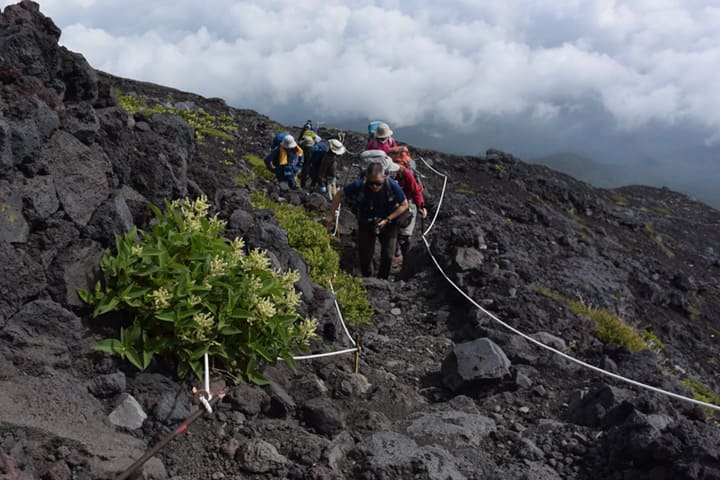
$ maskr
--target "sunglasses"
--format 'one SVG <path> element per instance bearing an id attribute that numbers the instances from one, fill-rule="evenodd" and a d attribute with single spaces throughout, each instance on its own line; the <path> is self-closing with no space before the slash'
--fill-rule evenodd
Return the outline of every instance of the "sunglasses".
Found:
<path id="1" fill-rule="evenodd" d="M 375 186 L 380 187 L 385 183 L 382 181 L 368 181 L 367 184 L 371 186 Z"/>

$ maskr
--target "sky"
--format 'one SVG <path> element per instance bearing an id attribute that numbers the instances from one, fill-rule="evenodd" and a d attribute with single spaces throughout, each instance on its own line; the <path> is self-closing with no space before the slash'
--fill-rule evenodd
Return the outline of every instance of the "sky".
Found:
<path id="1" fill-rule="evenodd" d="M 607 163 L 635 165 L 650 161 L 665 165 L 702 164 L 720 171 L 720 0 L 506 0 L 500 1 L 436 0 L 307 0 L 303 1 L 179 0 L 41 0 L 41 8 L 63 31 L 60 43 L 83 54 L 95 68 L 126 77 L 153 82 L 224 99 L 232 106 L 255 109 L 280 121 L 300 123 L 310 117 L 330 125 L 363 128 L 368 120 L 386 119 L 399 137 L 404 133 L 410 141 L 459 153 L 479 153 L 490 147 L 501 148 L 528 159 L 570 150 Z M 0 0 L 0 6 L 16 3 Z"/>

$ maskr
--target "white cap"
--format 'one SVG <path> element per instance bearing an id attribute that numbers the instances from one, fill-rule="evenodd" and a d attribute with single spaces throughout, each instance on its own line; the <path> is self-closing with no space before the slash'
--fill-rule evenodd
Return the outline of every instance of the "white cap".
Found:
<path id="1" fill-rule="evenodd" d="M 283 138 L 281 145 L 284 148 L 288 149 L 292 149 L 297 147 L 297 144 L 295 140 L 292 136 L 288 134 L 288 135 Z"/>

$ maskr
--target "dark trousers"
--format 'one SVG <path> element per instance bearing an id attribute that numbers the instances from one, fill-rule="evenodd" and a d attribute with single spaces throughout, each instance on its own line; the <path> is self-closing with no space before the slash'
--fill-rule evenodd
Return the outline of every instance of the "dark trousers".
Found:
<path id="1" fill-rule="evenodd" d="M 279 183 L 287 183 L 290 188 L 293 189 L 297 188 L 295 178 L 296 169 L 290 166 L 284 165 L 279 167 L 276 171 L 276 175 Z"/>
<path id="2" fill-rule="evenodd" d="M 386 226 L 381 230 L 379 235 L 374 234 L 375 225 L 365 222 L 360 222 L 358 230 L 358 248 L 362 275 L 368 277 L 372 275 L 372 262 L 375 250 L 376 238 L 380 240 L 381 247 L 380 258 L 380 263 L 377 278 L 388 279 L 392 263 L 395 252 L 399 228 L 396 224 L 392 223 Z"/>
<path id="3" fill-rule="evenodd" d="M 301 187 L 306 188 L 307 181 L 310 174 L 312 160 L 311 156 L 312 154 L 310 147 L 303 147 L 303 161 L 300 176 Z"/>

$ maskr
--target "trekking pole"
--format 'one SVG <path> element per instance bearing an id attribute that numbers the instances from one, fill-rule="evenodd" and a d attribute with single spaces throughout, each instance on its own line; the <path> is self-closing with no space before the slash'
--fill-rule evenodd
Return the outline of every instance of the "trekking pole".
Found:
<path id="1" fill-rule="evenodd" d="M 191 415 L 176 429 L 168 434 L 142 456 L 122 473 L 115 478 L 115 480 L 126 480 L 151 458 L 175 438 L 185 432 L 191 424 L 195 422 L 199 418 L 206 412 L 205 408 L 200 407 Z M 225 391 L 220 391 L 217 395 L 210 400 L 209 404 L 212 405 L 216 403 L 225 395 Z"/>

